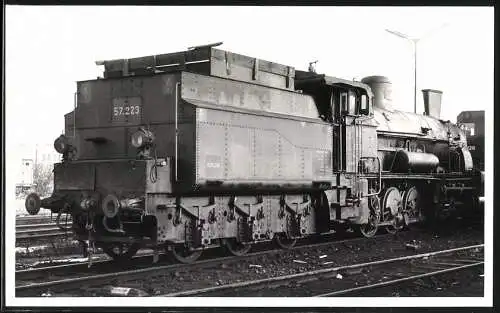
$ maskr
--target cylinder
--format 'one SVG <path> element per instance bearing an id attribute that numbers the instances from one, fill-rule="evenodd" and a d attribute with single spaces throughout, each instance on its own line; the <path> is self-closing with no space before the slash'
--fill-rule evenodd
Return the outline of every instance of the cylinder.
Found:
<path id="1" fill-rule="evenodd" d="M 363 78 L 361 82 L 369 85 L 372 91 L 373 95 L 373 106 L 384 109 L 392 109 L 392 83 L 387 77 L 383 76 L 369 76 L 364 78 Z"/>
<path id="2" fill-rule="evenodd" d="M 431 153 L 411 152 L 404 150 L 400 150 L 395 153 L 394 158 L 394 162 L 392 168 L 393 172 L 405 173 L 409 172 L 416 173 L 428 173 L 432 172 L 436 169 L 439 164 L 439 160 L 437 156 Z"/>

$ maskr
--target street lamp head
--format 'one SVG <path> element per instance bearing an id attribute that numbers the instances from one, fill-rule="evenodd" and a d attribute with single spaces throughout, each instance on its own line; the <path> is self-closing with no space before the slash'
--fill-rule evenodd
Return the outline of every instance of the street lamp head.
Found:
<path id="1" fill-rule="evenodd" d="M 409 40 L 413 40 L 412 38 L 407 35 L 397 31 L 386 29 L 384 29 L 388 32 L 396 36 Z"/>

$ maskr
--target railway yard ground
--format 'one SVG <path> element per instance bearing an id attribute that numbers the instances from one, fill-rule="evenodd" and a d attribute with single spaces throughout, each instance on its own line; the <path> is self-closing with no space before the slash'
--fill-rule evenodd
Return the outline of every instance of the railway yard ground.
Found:
<path id="1" fill-rule="evenodd" d="M 93 265 L 88 269 L 87 260 L 78 254 L 79 246 L 71 240 L 57 239 L 55 244 L 47 244 L 45 249 L 17 255 L 16 292 L 17 297 L 29 296 L 344 296 L 483 296 L 483 251 L 481 246 L 484 242 L 482 225 L 465 225 L 459 222 L 433 231 L 417 226 L 392 236 L 381 231 L 373 238 L 360 238 L 351 233 L 330 235 L 328 240 L 310 239 L 300 242 L 293 250 L 276 250 L 271 244 L 261 244 L 253 247 L 248 255 L 241 257 L 231 257 L 219 250 L 207 251 L 199 261 L 193 264 L 175 264 L 163 255 L 158 263 L 152 265 L 152 257 L 149 250 L 139 251 L 138 255 L 127 265 L 119 266 L 110 262 L 106 256 L 101 254 L 94 255 Z M 469 246 L 473 248 L 431 256 L 424 254 Z M 362 290 L 358 287 L 376 284 L 380 285 Z M 399 279 L 403 281 L 396 283 L 388 283 Z M 381 262 L 371 266 L 368 262 Z M 395 260 L 387 263 L 388 258 Z"/>

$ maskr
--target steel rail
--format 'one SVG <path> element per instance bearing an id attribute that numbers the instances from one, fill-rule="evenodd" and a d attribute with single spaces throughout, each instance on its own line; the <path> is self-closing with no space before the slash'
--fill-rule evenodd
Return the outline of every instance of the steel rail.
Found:
<path id="1" fill-rule="evenodd" d="M 61 229 L 56 226 L 56 227 L 37 228 L 33 229 L 23 230 L 16 230 L 16 236 L 19 235 L 28 234 L 32 234 L 48 232 L 50 233 L 54 231 L 61 231 Z"/>
<path id="2" fill-rule="evenodd" d="M 340 240 L 318 243 L 308 244 L 296 246 L 289 250 L 279 249 L 266 250 L 247 254 L 242 256 L 228 256 L 211 259 L 203 260 L 190 264 L 172 264 L 156 266 L 151 266 L 144 268 L 108 273 L 78 277 L 37 283 L 29 283 L 25 285 L 15 286 L 16 292 L 22 291 L 27 292 L 35 290 L 40 290 L 49 287 L 79 285 L 84 282 L 94 281 L 97 283 L 105 279 L 128 276 L 134 276 L 145 273 L 161 270 L 175 270 L 185 268 L 204 266 L 221 262 L 241 260 L 268 254 L 278 254 L 312 248 L 316 248 L 324 246 L 340 244 L 350 242 L 362 241 L 368 238 L 364 237 L 357 237 Z M 52 271 L 62 270 L 85 266 L 88 264 L 86 263 L 78 263 L 61 265 L 16 271 L 16 281 L 31 280 L 33 276 L 42 273 L 46 275 Z M 104 266 L 107 264 L 112 264 L 114 260 L 102 260 L 95 263 Z M 132 259 L 136 261 L 152 256 L 152 254 L 135 257 Z M 371 238 L 378 238 L 390 236 L 390 234 L 380 234 Z"/>
<path id="3" fill-rule="evenodd" d="M 41 224 L 30 224 L 16 225 L 16 232 L 19 228 L 19 230 L 26 229 L 35 229 L 52 228 L 57 227 L 57 224 L 55 223 L 45 223 Z"/>
<path id="4" fill-rule="evenodd" d="M 219 286 L 198 289 L 165 294 L 159 296 L 166 297 L 170 297 L 187 296 L 205 294 L 203 293 L 217 292 L 225 290 L 259 285 L 273 283 L 281 281 L 285 281 L 305 277 L 315 276 L 322 274 L 350 269 L 360 268 L 389 263 L 399 261 L 416 259 L 454 252 L 473 249 L 476 248 L 484 248 L 484 244 L 456 248 L 431 252 L 382 260 L 350 265 L 334 267 L 282 276 L 273 277 L 264 279 L 241 282 Z"/>
<path id="5" fill-rule="evenodd" d="M 16 216 L 16 224 L 28 224 L 34 222 L 40 223 L 41 222 L 50 221 L 54 221 L 58 218 L 56 214 L 49 214 L 41 215 L 43 214 L 39 214 L 35 216 L 30 215 L 22 216 Z M 72 216 L 68 216 L 68 221 L 70 221 Z"/>
<path id="6" fill-rule="evenodd" d="M 482 265 L 484 265 L 484 261 L 471 264 L 456 266 L 451 268 L 434 271 L 427 273 L 419 274 L 406 277 L 383 282 L 356 287 L 327 293 L 316 295 L 313 297 L 322 297 L 344 295 L 349 293 L 356 292 L 383 287 L 391 285 L 399 284 L 405 282 L 414 280 L 431 276 L 434 276 L 450 272 L 458 271 Z"/>
<path id="7" fill-rule="evenodd" d="M 51 232 L 43 233 L 31 232 L 27 234 L 16 234 L 16 241 L 20 240 L 37 239 L 46 239 L 55 237 L 59 237 L 68 236 L 68 237 L 72 236 L 71 232 L 65 232 L 61 230 L 55 230 Z"/>
<path id="8" fill-rule="evenodd" d="M 20 240 L 35 239 L 40 239 L 56 237 L 67 235 L 71 237 L 72 233 L 70 230 L 64 230 L 60 228 L 56 223 L 43 223 L 41 224 L 28 224 L 16 225 L 16 231 L 15 235 L 16 241 Z"/>
<path id="9" fill-rule="evenodd" d="M 55 222 L 56 218 L 56 216 L 50 217 L 52 216 L 49 215 L 45 216 L 26 216 L 16 217 L 16 226 L 24 225 L 28 225 L 34 223 L 36 223 Z"/>

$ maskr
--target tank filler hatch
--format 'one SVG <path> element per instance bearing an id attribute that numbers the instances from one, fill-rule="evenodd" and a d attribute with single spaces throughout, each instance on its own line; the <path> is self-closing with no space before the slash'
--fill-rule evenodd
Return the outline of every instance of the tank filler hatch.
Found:
<path id="1" fill-rule="evenodd" d="M 104 79 L 144 75 L 150 75 L 181 71 L 185 71 L 235 80 L 253 83 L 265 86 L 294 91 L 294 86 L 295 68 L 293 67 L 213 48 L 221 43 L 212 44 L 192 47 L 185 51 L 156 55 L 125 59 L 108 60 L 96 62 L 96 65 L 104 65 Z"/>

